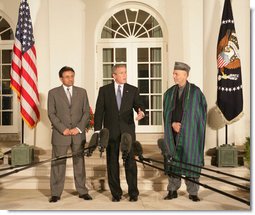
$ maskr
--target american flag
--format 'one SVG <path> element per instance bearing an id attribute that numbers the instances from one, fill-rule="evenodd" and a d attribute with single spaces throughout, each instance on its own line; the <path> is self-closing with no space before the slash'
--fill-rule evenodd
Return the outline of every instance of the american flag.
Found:
<path id="1" fill-rule="evenodd" d="M 219 54 L 217 60 L 218 69 L 219 68 L 221 68 L 227 65 L 228 65 L 229 62 L 226 62 L 223 57 Z"/>
<path id="2" fill-rule="evenodd" d="M 36 57 L 36 49 L 35 51 L 32 23 L 30 15 L 30 11 L 29 6 L 27 0 L 21 0 L 19 11 L 18 21 L 16 29 L 15 38 L 15 43 L 13 47 L 12 61 L 11 76 L 11 87 L 17 94 L 18 98 L 20 102 L 20 109 L 21 115 L 23 119 L 27 124 L 31 128 L 35 127 L 40 117 L 39 108 L 39 97 L 37 85 L 37 80 Z"/>

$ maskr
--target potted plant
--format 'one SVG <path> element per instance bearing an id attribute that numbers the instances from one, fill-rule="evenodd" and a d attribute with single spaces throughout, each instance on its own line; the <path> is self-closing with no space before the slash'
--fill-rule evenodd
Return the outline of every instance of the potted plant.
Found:
<path id="1" fill-rule="evenodd" d="M 93 130 L 94 126 L 94 114 L 92 109 L 90 106 L 90 110 L 89 117 L 90 115 L 89 122 L 86 127 L 86 132 L 90 131 L 88 130 Z"/>

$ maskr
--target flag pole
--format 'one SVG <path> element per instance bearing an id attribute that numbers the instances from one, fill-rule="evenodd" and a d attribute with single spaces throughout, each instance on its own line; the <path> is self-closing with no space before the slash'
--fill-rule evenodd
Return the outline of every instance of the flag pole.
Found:
<path id="1" fill-rule="evenodd" d="M 228 143 L 228 127 L 229 126 L 225 125 L 225 145 L 229 144 Z"/>
<path id="2" fill-rule="evenodd" d="M 34 128 L 39 120 L 40 116 L 39 108 L 39 93 L 37 87 L 37 81 L 36 56 L 35 43 L 33 33 L 33 27 L 31 19 L 29 6 L 28 4 L 28 0 L 20 0 L 20 4 L 18 16 L 18 20 L 16 30 L 12 55 L 11 71 L 10 76 L 10 85 L 12 89 L 17 93 L 18 98 L 20 101 L 20 110 L 22 118 L 21 129 L 21 137 L 22 143 L 24 140 L 24 120 L 28 125 L 29 127 Z M 31 94 L 35 96 L 27 96 L 26 94 L 30 95 Z M 35 86 L 31 88 L 30 85 Z M 21 81 L 24 79 L 26 81 Z"/>
<path id="3" fill-rule="evenodd" d="M 24 122 L 22 118 L 21 121 L 22 119 L 21 128 L 21 144 L 25 143 L 24 142 Z"/>

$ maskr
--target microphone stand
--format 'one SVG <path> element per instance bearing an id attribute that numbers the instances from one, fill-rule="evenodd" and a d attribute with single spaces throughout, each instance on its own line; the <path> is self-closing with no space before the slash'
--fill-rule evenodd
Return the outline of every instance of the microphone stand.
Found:
<path id="1" fill-rule="evenodd" d="M 126 161 L 128 156 L 128 152 L 127 151 L 123 151 L 122 153 L 123 165 L 126 166 Z"/>
<path id="2" fill-rule="evenodd" d="M 226 175 L 232 177 L 242 180 L 250 182 L 250 179 L 245 178 L 238 176 L 227 173 L 221 171 L 215 170 L 201 166 L 196 165 L 189 163 L 185 162 L 181 162 L 175 159 L 173 159 L 173 161 L 181 163 L 195 167 L 196 167 L 210 171 L 220 174 Z"/>
<path id="3" fill-rule="evenodd" d="M 205 167 L 192 164 L 187 162 L 183 162 L 182 160 L 182 162 L 174 158 L 173 159 L 172 157 L 173 161 L 181 163 L 195 167 L 196 167 L 207 170 L 213 172 L 220 174 L 226 175 L 232 177 L 243 180 L 250 182 L 250 179 L 245 178 L 238 176 L 237 176 L 227 173 L 217 170 L 212 169 Z M 162 154 L 164 154 L 164 149 L 160 146 L 159 145 L 160 150 L 161 148 Z"/>
<path id="4" fill-rule="evenodd" d="M 104 147 L 102 143 L 101 144 L 101 140 L 99 136 L 98 142 L 99 144 L 98 145 L 98 149 L 100 153 L 100 158 L 102 158 L 102 155 L 104 151 Z"/>
<path id="5" fill-rule="evenodd" d="M 180 167 L 178 167 L 172 164 L 168 163 L 168 165 L 169 165 L 176 168 L 186 170 L 190 172 L 196 173 L 212 179 L 220 181 L 225 183 L 230 184 L 237 187 L 250 191 L 250 188 L 236 183 L 228 181 L 224 179 L 223 179 L 213 176 L 203 173 L 201 173 L 197 171 L 191 170 L 186 168 Z M 165 164 L 163 163 L 165 162 L 159 161 L 152 159 L 149 158 L 150 161 L 156 162 L 161 164 Z"/>
<path id="6" fill-rule="evenodd" d="M 244 199 L 238 197 L 225 192 L 217 189 L 205 184 L 203 184 L 185 176 L 180 175 L 173 173 L 169 174 L 168 175 L 168 176 L 172 176 L 171 175 L 182 178 L 182 179 L 187 180 L 199 185 L 216 192 L 229 197 L 246 204 L 250 206 L 250 201 L 248 201 Z M 135 159 L 134 159 L 135 161 L 146 165 L 151 167 L 162 171 L 165 172 L 164 169 L 148 163 Z"/>
<path id="7" fill-rule="evenodd" d="M 105 128 L 103 128 L 100 132 L 98 138 L 98 149 L 100 153 L 100 158 L 101 158 L 105 148 L 107 147 L 109 139 L 109 130 Z"/>
<path id="8" fill-rule="evenodd" d="M 60 156 L 53 158 L 42 161 L 41 161 L 27 165 L 22 167 L 23 166 L 14 166 L 7 168 L 0 169 L 0 171 L 11 169 L 15 169 L 15 170 L 5 173 L 1 175 L 0 174 L 0 178 L 25 170 L 32 167 L 46 163 L 53 161 L 55 161 L 69 158 L 77 156 L 82 156 L 92 153 L 89 151 L 97 146 L 95 145 L 91 145 L 93 146 L 89 146 L 78 152 L 74 154 L 72 153 L 62 156 Z M 18 168 L 20 169 L 17 169 Z"/>
<path id="9" fill-rule="evenodd" d="M 53 161 L 70 158 L 70 157 L 79 156 L 83 155 L 84 157 L 86 154 L 87 157 L 91 156 L 93 152 L 96 148 L 98 145 L 98 141 L 99 143 L 98 137 L 96 137 L 97 133 L 94 133 L 92 136 L 88 146 L 83 149 L 75 154 L 72 153 L 68 155 L 60 156 L 42 161 L 34 163 L 24 166 L 13 166 L 6 168 L 0 168 L 0 171 L 8 170 L 12 169 L 16 169 L 17 170 L 12 171 L 1 175 L 0 174 L 0 178 L 11 174 L 16 173 L 23 170 L 27 169 L 31 167 L 52 161 Z M 109 136 L 109 132 L 108 129 L 102 129 L 100 132 L 100 139 L 101 145 L 102 145 L 100 149 L 100 157 L 102 156 L 102 152 L 104 152 L 104 147 L 106 147 L 108 143 Z M 102 132 L 104 133 L 101 134 L 101 131 Z M 19 169 L 18 169 L 15 168 L 21 168 Z"/>

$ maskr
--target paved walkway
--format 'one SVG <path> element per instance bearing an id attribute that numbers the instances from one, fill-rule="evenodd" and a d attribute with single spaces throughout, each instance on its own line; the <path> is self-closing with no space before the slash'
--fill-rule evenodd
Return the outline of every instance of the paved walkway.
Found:
<path id="1" fill-rule="evenodd" d="M 128 195 L 124 193 L 123 199 L 119 202 L 111 202 L 111 195 L 109 191 L 99 192 L 93 190 L 89 192 L 93 199 L 92 201 L 85 201 L 79 198 L 74 190 L 65 190 L 61 196 L 61 200 L 56 203 L 49 203 L 48 201 L 50 194 L 50 190 L 20 190 L 10 189 L 8 190 L 0 190 L 0 209 L 3 210 L 74 210 L 94 210 L 98 211 L 105 210 L 121 210 L 128 211 L 132 210 L 136 211 L 147 210 L 156 212 L 157 211 L 166 211 L 170 210 L 187 211 L 237 211 L 250 212 L 251 207 L 243 203 L 233 199 L 206 189 L 199 191 L 200 202 L 193 202 L 189 200 L 186 192 L 182 191 L 177 192 L 179 195 L 177 199 L 171 200 L 162 200 L 166 193 L 165 191 L 156 192 L 154 191 L 140 191 L 139 201 L 135 202 L 128 202 Z M 243 198 L 247 197 L 245 193 L 230 193 Z"/>

